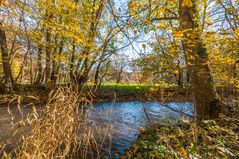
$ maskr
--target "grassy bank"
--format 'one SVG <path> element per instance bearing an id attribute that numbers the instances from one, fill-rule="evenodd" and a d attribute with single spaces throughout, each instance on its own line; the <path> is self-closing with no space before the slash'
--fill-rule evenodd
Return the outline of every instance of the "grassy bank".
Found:
<path id="1" fill-rule="evenodd" d="M 103 83 L 100 87 L 100 89 L 108 90 L 112 90 L 127 91 L 137 91 L 142 90 L 140 91 L 144 90 L 146 91 L 152 89 L 177 89 L 177 86 L 169 84 L 159 85 L 161 84 L 135 84 L 119 83 L 120 84 L 114 83 Z"/>
<path id="2" fill-rule="evenodd" d="M 156 159 L 160 158 L 165 159 L 187 159 L 191 158 L 198 159 L 239 159 L 239 122 L 238 118 L 233 118 L 225 117 L 216 121 L 210 120 L 199 123 L 182 123 L 174 125 L 166 124 L 160 124 L 156 125 L 146 128 L 146 130 L 142 130 L 140 135 L 136 142 L 132 146 L 125 154 L 123 158 L 128 159 L 140 158 L 141 159 Z"/>
<path id="3" fill-rule="evenodd" d="M 170 101 L 180 101 L 191 100 L 190 96 L 185 97 L 185 91 L 183 90 L 182 89 L 179 93 L 177 86 L 173 85 L 166 84 L 162 85 L 158 84 L 153 85 L 149 84 L 125 84 L 107 83 L 103 83 L 99 88 L 97 92 L 95 92 L 95 98 L 94 98 L 96 102 L 100 102 L 121 101 L 159 101 L 163 102 Z"/>

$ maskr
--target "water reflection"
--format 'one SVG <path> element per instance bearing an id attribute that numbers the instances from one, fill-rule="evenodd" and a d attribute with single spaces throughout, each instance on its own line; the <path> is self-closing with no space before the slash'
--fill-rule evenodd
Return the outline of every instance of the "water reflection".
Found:
<path id="1" fill-rule="evenodd" d="M 89 119 L 94 121 L 102 129 L 108 125 L 113 125 L 112 146 L 112 151 L 122 153 L 129 148 L 133 141 L 135 141 L 138 135 L 140 128 L 145 127 L 150 124 L 156 123 L 160 121 L 164 121 L 175 122 L 180 117 L 180 113 L 173 111 L 172 109 L 186 113 L 192 115 L 194 111 L 192 102 L 174 103 L 176 102 L 166 103 L 167 106 L 161 104 L 156 102 L 124 102 L 112 103 L 108 102 L 106 103 L 99 103 L 95 104 L 95 108 L 89 112 L 88 117 Z M 167 108 L 168 105 L 171 109 Z"/>

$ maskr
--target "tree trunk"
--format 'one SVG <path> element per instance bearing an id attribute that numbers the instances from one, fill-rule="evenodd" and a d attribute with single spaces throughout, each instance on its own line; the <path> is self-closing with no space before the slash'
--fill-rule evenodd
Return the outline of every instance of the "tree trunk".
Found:
<path id="1" fill-rule="evenodd" d="M 183 37 L 182 39 L 188 61 L 187 65 L 190 77 L 190 84 L 192 88 L 196 110 L 197 115 L 197 119 L 201 120 L 202 119 L 209 119 L 218 118 L 220 113 L 222 112 L 222 104 L 213 85 L 213 81 L 208 63 L 208 56 L 207 51 L 204 46 L 201 38 L 200 37 L 200 30 L 196 21 L 195 20 L 195 15 L 197 15 L 195 4 L 195 0 L 188 0 L 191 2 L 188 6 L 183 4 L 183 0 L 179 0 L 179 6 L 180 28 L 183 33 Z"/>
<path id="2" fill-rule="evenodd" d="M 94 88 L 98 88 L 97 87 L 99 83 L 99 79 L 98 81 L 99 77 L 100 70 L 101 64 L 102 63 L 100 60 L 97 66 L 94 78 Z"/>
<path id="3" fill-rule="evenodd" d="M 3 26 L 1 22 L 0 23 L 0 42 L 2 57 L 2 61 L 4 76 L 4 90 L 8 92 L 12 92 L 14 87 L 14 81 L 11 70 L 10 63 L 9 64 L 10 58 L 8 54 L 7 41 L 5 30 L 4 32 L 3 27 Z"/>
<path id="4" fill-rule="evenodd" d="M 54 64 L 52 72 L 52 79 L 51 79 L 53 84 L 56 85 L 57 81 L 59 78 L 60 73 L 59 72 L 60 70 L 61 60 L 56 58 L 55 56 L 54 59 Z M 58 54 L 60 57 L 63 51 L 64 43 L 64 38 L 62 38 L 60 44 L 61 45 L 56 47 L 60 47 L 59 48 Z"/>
<path id="5" fill-rule="evenodd" d="M 102 81 L 106 75 L 108 71 L 110 63 L 110 61 L 108 61 L 106 65 L 106 69 L 105 70 L 102 74 L 101 79 L 100 77 L 99 83 L 97 87 L 99 88 L 101 85 Z"/>
<path id="6" fill-rule="evenodd" d="M 69 70 L 70 68 L 70 79 L 73 80 L 74 80 L 75 76 L 74 78 L 74 71 L 73 73 L 74 68 L 75 56 L 75 49 L 76 47 L 74 42 L 73 40 L 72 48 L 72 52 L 71 56 Z"/>
<path id="7" fill-rule="evenodd" d="M 59 53 L 61 49 L 62 45 L 61 47 L 62 43 L 62 39 L 60 45 L 61 46 L 59 46 L 58 41 L 58 35 L 55 35 L 55 41 L 54 48 L 52 54 L 53 52 L 52 57 L 52 62 L 51 60 L 52 65 L 51 78 L 51 83 L 52 85 L 56 85 L 58 73 L 58 68 L 57 70 L 58 66 L 58 62 L 57 64 L 58 61 L 57 56 L 61 53 Z M 57 54 L 58 49 L 59 48 L 59 52 Z"/>
<path id="8" fill-rule="evenodd" d="M 237 86 L 238 82 L 237 78 L 238 80 L 238 76 L 237 65 L 239 64 L 239 60 L 237 60 L 233 66 L 233 73 L 234 83 L 233 92 L 236 100 L 238 100 L 239 96 L 238 95 Z"/>
<path id="9" fill-rule="evenodd" d="M 37 57 L 38 55 L 37 60 L 37 67 L 38 71 L 36 72 L 38 72 L 37 77 L 37 79 L 35 83 L 38 85 L 41 85 L 42 81 L 42 76 L 43 78 L 42 71 L 42 53 L 43 45 L 40 43 L 38 47 L 38 53 Z"/>
<path id="10" fill-rule="evenodd" d="M 121 76 L 123 72 L 124 66 L 121 66 L 119 71 L 117 73 L 116 83 L 119 84 L 121 80 Z"/>
<path id="11" fill-rule="evenodd" d="M 47 26 L 46 33 L 46 45 L 45 49 L 46 57 L 46 61 L 45 76 L 45 82 L 46 84 L 50 82 L 51 72 L 51 39 L 52 33 L 51 33 L 52 31 L 50 27 L 51 26 Z M 50 25 L 51 24 L 53 15 L 52 13 L 50 14 L 47 13 L 47 18 L 46 23 L 47 21 Z"/>
<path id="12" fill-rule="evenodd" d="M 82 50 L 82 55 L 83 55 L 87 56 L 85 57 L 82 65 L 80 69 L 80 71 L 76 71 L 75 70 L 76 80 L 79 86 L 79 90 L 81 90 L 82 86 L 87 82 L 89 77 L 88 76 L 89 72 L 91 69 L 92 65 L 88 64 L 90 63 L 89 55 L 91 50 L 90 45 L 93 44 L 95 36 L 97 33 L 97 28 L 101 17 L 102 11 L 103 13 L 104 2 L 105 1 L 101 0 L 99 6 L 100 7 L 96 10 L 94 10 L 95 4 L 96 1 L 95 0 L 92 6 L 94 11 L 93 13 L 92 11 L 93 15 L 92 17 L 93 19 L 90 24 L 89 29 L 89 30 L 88 34 L 91 39 L 88 40 L 88 45 L 84 47 L 83 52 Z"/>
<path id="13" fill-rule="evenodd" d="M 177 81 L 179 93 L 183 88 L 182 75 L 182 69 L 179 67 L 181 67 L 180 64 L 180 60 L 176 61 L 178 62 L 177 65 L 178 69 L 177 67 L 178 71 L 178 76 L 175 77 L 177 77 Z"/>

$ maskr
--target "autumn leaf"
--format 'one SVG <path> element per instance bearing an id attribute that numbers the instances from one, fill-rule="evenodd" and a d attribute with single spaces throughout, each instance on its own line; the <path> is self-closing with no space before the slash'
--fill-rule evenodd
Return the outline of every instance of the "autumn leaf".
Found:
<path id="1" fill-rule="evenodd" d="M 146 49 L 146 45 L 144 44 L 142 44 L 142 48 L 145 49 Z"/>

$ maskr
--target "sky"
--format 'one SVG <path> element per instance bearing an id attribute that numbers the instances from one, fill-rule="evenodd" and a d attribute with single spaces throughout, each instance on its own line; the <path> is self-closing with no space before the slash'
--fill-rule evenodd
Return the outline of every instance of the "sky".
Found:
<path id="1" fill-rule="evenodd" d="M 151 35 L 147 35 L 143 34 L 135 40 L 132 44 L 125 48 L 119 51 L 119 55 L 120 53 L 123 57 L 124 55 L 128 56 L 131 59 L 135 59 L 140 57 L 140 53 L 150 52 L 151 51 L 150 47 L 147 46 L 145 50 L 142 46 L 142 44 L 146 44 L 146 40 L 147 42 L 149 38 L 150 40 Z M 127 14 L 126 12 L 128 11 L 128 4 L 129 0 L 116 0 L 115 3 L 115 7 L 116 9 L 121 8 L 121 12 L 117 12 L 121 15 L 123 15 L 123 16 Z M 119 45 L 119 47 L 122 47 L 126 45 L 124 44 L 129 44 L 129 40 L 124 36 L 124 40 L 122 45 Z M 128 34 L 132 37 L 134 36 L 134 33 L 132 31 Z M 122 33 L 120 36 L 122 37 Z"/>

